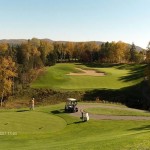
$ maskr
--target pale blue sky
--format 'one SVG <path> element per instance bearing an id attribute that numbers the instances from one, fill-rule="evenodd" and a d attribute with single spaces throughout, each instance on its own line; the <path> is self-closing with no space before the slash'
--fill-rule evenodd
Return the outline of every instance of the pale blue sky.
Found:
<path id="1" fill-rule="evenodd" d="M 53 40 L 86 41 L 119 41 L 119 40 L 130 43 L 134 42 L 135 44 L 145 48 L 150 40 L 150 0 L 0 0 L 0 39 L 26 38 L 27 39 L 34 37 L 41 38 L 49 38 Z"/>

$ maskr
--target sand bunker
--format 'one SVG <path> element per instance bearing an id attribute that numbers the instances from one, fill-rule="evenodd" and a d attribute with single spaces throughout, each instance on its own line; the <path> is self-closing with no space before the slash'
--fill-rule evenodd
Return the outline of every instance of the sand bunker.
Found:
<path id="1" fill-rule="evenodd" d="M 99 73 L 94 70 L 86 70 L 79 68 L 75 68 L 78 70 L 83 71 L 80 73 L 70 73 L 66 75 L 68 75 L 81 76 L 81 75 L 86 76 L 84 75 L 91 76 L 105 76 L 105 73 Z"/>

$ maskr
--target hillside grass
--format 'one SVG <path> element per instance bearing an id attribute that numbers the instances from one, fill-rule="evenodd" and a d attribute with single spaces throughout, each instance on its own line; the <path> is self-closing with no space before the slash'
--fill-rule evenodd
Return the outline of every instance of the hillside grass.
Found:
<path id="1" fill-rule="evenodd" d="M 95 121 L 97 120 L 91 120 L 88 122 L 81 122 L 80 118 L 73 117 L 63 112 L 64 104 L 58 104 L 56 105 L 42 107 L 38 107 L 33 111 L 23 111 L 26 109 L 0 111 L 1 122 L 0 127 L 0 133 L 5 132 L 17 132 L 17 135 L 0 135 L 0 149 L 5 150 L 50 150 L 48 149 L 55 150 L 77 150 L 75 149 L 81 150 L 85 149 L 90 150 L 124 150 L 147 149 L 150 147 L 149 137 L 150 131 L 150 121 L 125 121 L 103 120 Z M 44 130 L 42 132 L 38 130 Z"/>
<path id="2" fill-rule="evenodd" d="M 109 89 L 119 89 L 125 87 L 131 86 L 139 83 L 143 80 L 144 76 L 144 70 L 143 72 L 144 65 L 122 65 L 106 66 L 108 67 L 102 66 L 96 66 L 94 67 L 81 64 L 67 64 L 65 63 L 61 64 L 61 63 L 51 67 L 46 67 L 45 70 L 46 70 L 44 75 L 38 77 L 31 85 L 32 88 L 48 88 L 56 90 L 78 90 L 76 91 L 83 90 L 100 89 L 104 88 Z M 92 76 L 76 76 L 66 75 L 72 72 L 80 72 L 80 71 L 76 69 L 76 67 L 84 69 L 95 70 L 98 72 L 105 72 L 106 76 L 100 76 L 96 77 Z"/>

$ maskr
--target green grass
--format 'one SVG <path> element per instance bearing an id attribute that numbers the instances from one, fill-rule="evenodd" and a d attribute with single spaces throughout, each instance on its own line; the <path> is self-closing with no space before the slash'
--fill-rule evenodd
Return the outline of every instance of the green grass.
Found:
<path id="1" fill-rule="evenodd" d="M 1 122 L 0 125 L 0 133 L 5 132 L 17 132 L 19 135 L 0 135 L 0 149 L 5 150 L 67 150 L 84 150 L 82 149 L 91 150 L 127 150 L 148 149 L 150 146 L 149 138 L 150 132 L 150 121 L 124 121 L 102 120 L 97 121 L 91 120 L 88 122 L 81 122 L 79 118 L 73 117 L 63 112 L 64 104 L 57 104 L 57 105 L 41 107 L 36 108 L 35 111 L 24 111 L 16 112 L 19 110 L 14 110 L 0 111 Z M 38 130 L 43 130 L 42 132 Z M 43 127 L 42 129 L 38 128 Z M 4 124 L 9 123 L 6 125 Z"/>
<path id="2" fill-rule="evenodd" d="M 92 120 L 91 118 L 89 122 L 81 122 L 80 118 L 73 117 L 63 112 L 64 104 L 57 104 L 57 105 L 38 107 L 33 111 L 27 111 L 27 109 L 11 110 L 0 110 L 0 116 L 1 120 L 0 127 L 0 149 L 5 150 L 74 150 L 84 150 L 82 149 L 91 150 L 134 150 L 149 149 L 150 145 L 149 139 L 150 131 L 150 121 L 146 120 L 131 121 L 125 120 L 116 121 L 112 120 Z M 57 90 L 80 90 L 99 89 L 103 88 L 110 89 L 119 89 L 125 87 L 131 86 L 139 83 L 143 78 L 143 69 L 144 65 L 127 65 L 105 66 L 87 66 L 79 64 L 57 64 L 57 65 L 50 67 L 45 68 L 45 73 L 37 78 L 31 85 L 31 87 L 36 88 L 49 88 Z M 101 77 L 83 76 L 71 76 L 65 75 L 71 72 L 80 72 L 74 68 L 77 67 L 96 70 L 98 72 L 102 71 L 106 73 L 106 76 Z M 103 110 L 103 114 L 114 113 L 114 115 L 120 114 L 125 115 L 130 114 L 138 116 L 145 115 L 144 112 L 139 112 L 131 111 L 110 110 L 106 109 L 108 110 Z M 99 113 L 99 111 L 94 108 L 93 113 Z M 13 132 L 17 133 L 17 135 L 7 135 Z M 121 104 L 120 108 L 124 108 Z M 1 134 L 5 133 L 5 135 Z"/>
<path id="3" fill-rule="evenodd" d="M 150 116 L 150 114 L 148 111 L 144 111 L 134 110 L 134 112 L 131 108 L 131 110 L 126 110 L 122 108 L 123 109 L 111 108 L 89 108 L 85 110 L 88 112 L 94 114 L 100 114 L 111 115 L 126 116 Z"/>
<path id="4" fill-rule="evenodd" d="M 40 112 L 28 111 L 24 111 L 22 112 L 10 112 L 0 113 L 1 122 L 0 129 L 2 131 L 8 132 L 11 131 L 17 132 L 19 134 L 29 134 L 50 133 L 55 132 L 63 129 L 66 125 L 65 121 L 64 120 L 52 115 L 44 114 Z"/>
<path id="5" fill-rule="evenodd" d="M 78 64 L 67 64 L 63 63 L 65 64 L 56 64 L 55 66 L 49 67 L 46 68 L 45 74 L 37 78 L 31 85 L 31 87 L 36 88 L 49 88 L 57 90 L 82 90 L 99 89 L 103 88 L 112 89 L 119 89 L 125 87 L 131 86 L 137 84 L 143 80 L 143 73 L 141 73 L 143 70 L 143 66 L 145 65 L 136 65 L 138 66 L 132 65 L 130 66 L 126 65 L 122 65 L 110 67 L 89 67 L 84 65 Z M 74 68 L 78 67 L 86 69 L 92 69 L 98 71 L 96 72 L 101 72 L 101 71 L 106 73 L 106 76 L 101 76 L 97 77 L 91 76 L 73 76 L 65 75 L 71 72 L 77 72 L 79 71 Z"/>

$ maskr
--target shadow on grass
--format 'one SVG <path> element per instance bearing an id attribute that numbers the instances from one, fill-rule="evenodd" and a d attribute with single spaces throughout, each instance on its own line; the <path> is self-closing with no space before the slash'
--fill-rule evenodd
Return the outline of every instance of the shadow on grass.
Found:
<path id="1" fill-rule="evenodd" d="M 144 96 L 143 93 L 143 88 L 145 88 L 145 84 L 144 86 L 143 82 L 139 83 L 137 83 L 137 80 L 141 81 L 144 80 L 145 72 L 145 70 L 147 66 L 146 64 L 84 64 L 84 63 L 82 64 L 88 67 L 97 67 L 101 68 L 105 67 L 105 68 L 109 67 L 113 67 L 120 70 L 129 70 L 129 71 L 128 75 L 120 77 L 119 80 L 125 82 L 134 82 L 138 84 L 132 86 L 126 87 L 119 89 L 103 89 L 88 91 L 86 91 L 83 97 L 83 100 L 88 101 L 95 101 L 98 97 L 100 101 L 116 102 L 124 104 L 129 107 L 134 108 L 136 108 L 148 110 L 150 107 L 150 97 L 149 99 Z"/>
<path id="2" fill-rule="evenodd" d="M 135 131 L 146 130 L 150 130 L 150 125 L 146 125 L 136 128 L 129 129 L 130 131 L 134 130 Z"/>
<path id="3" fill-rule="evenodd" d="M 65 113 L 65 110 L 64 109 L 60 109 L 58 110 L 54 110 L 49 113 L 51 113 L 55 115 Z"/>
<path id="4" fill-rule="evenodd" d="M 84 123 L 86 122 L 84 121 L 75 121 L 77 122 L 68 123 L 67 125 L 77 124 Z"/>
<path id="5" fill-rule="evenodd" d="M 135 80 L 142 79 L 143 78 L 144 80 L 145 73 L 146 65 L 136 65 L 135 67 L 133 66 L 129 67 L 129 71 L 130 70 L 128 75 L 126 76 L 120 77 L 120 79 L 118 80 L 125 82 L 134 81 Z M 119 67 L 116 68 L 118 69 L 122 69 L 121 66 Z"/>
<path id="6" fill-rule="evenodd" d="M 100 102 L 104 102 L 105 103 L 110 102 L 117 103 L 121 103 L 129 107 L 134 108 L 143 109 L 148 110 L 150 107 L 150 99 L 146 99 L 143 94 L 142 91 L 143 87 L 145 86 L 144 83 L 139 83 L 139 84 L 132 86 L 119 89 L 103 89 L 88 91 L 86 91 L 83 97 L 83 100 L 86 101 L 97 101 L 98 98 Z"/>
<path id="7" fill-rule="evenodd" d="M 15 112 L 26 112 L 30 110 L 28 110 L 18 110 Z"/>

